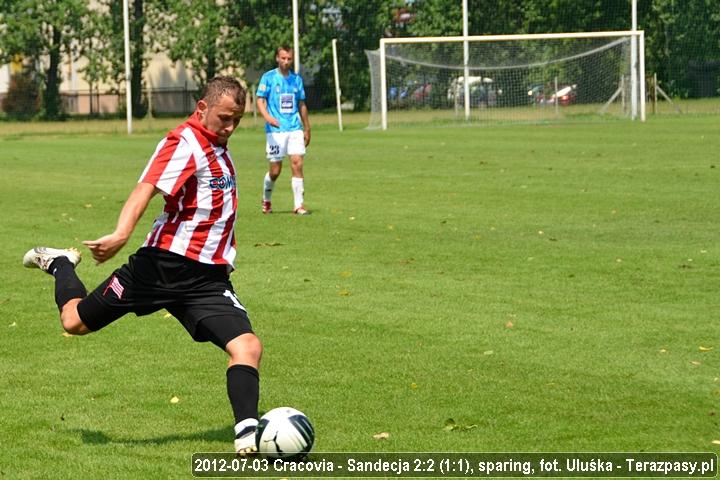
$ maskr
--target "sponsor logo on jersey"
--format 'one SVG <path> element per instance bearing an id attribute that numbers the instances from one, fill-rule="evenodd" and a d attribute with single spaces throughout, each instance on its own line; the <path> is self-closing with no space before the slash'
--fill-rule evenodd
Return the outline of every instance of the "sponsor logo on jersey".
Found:
<path id="1" fill-rule="evenodd" d="M 294 109 L 294 95 L 285 93 L 280 96 L 280 109 L 281 113 L 292 113 Z"/>
<path id="2" fill-rule="evenodd" d="M 234 188 L 236 184 L 235 177 L 229 175 L 225 175 L 220 177 L 214 177 L 210 179 L 209 184 L 210 189 L 217 190 L 230 190 Z"/>

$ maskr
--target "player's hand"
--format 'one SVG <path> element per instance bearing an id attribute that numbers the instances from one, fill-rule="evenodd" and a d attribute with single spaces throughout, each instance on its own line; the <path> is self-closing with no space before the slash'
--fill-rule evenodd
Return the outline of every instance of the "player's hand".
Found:
<path id="1" fill-rule="evenodd" d="M 94 260 L 99 264 L 111 259 L 125 244 L 128 240 L 113 232 L 112 234 L 106 235 L 95 240 L 87 241 L 82 242 L 90 251 Z"/>
<path id="2" fill-rule="evenodd" d="M 309 146 L 311 138 L 311 134 L 309 129 L 305 129 L 307 130 L 304 130 L 304 138 L 306 148 L 308 146 Z"/>
<path id="3" fill-rule="evenodd" d="M 279 120 L 274 117 L 269 117 L 269 119 L 267 120 L 269 124 L 275 127 L 279 127 L 280 125 L 280 124 Z"/>

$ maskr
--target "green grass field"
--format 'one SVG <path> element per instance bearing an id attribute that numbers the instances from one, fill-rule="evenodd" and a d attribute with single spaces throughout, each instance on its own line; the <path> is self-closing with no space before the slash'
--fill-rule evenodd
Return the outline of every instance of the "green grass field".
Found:
<path id="1" fill-rule="evenodd" d="M 720 243 L 720 118 L 716 116 L 650 117 L 647 123 L 618 122 L 484 127 L 418 126 L 366 132 L 362 118 L 342 133 L 318 118 L 306 162 L 306 200 L 314 215 L 299 218 L 292 215 L 289 170 L 284 172 L 274 196 L 275 215 L 262 216 L 259 205 L 264 163 L 262 130 L 248 125 L 231 139 L 240 194 L 237 269 L 231 278 L 265 346 L 261 377 L 261 411 L 286 404 L 305 411 L 316 426 L 316 451 L 588 451 L 720 451 Z M 158 120 L 127 137 L 122 124 L 0 125 L 0 202 L 5 216 L 0 228 L 0 419 L 0 478 L 189 478 L 192 452 L 231 451 L 232 419 L 225 391 L 225 354 L 209 344 L 195 344 L 178 323 L 161 312 L 145 317 L 127 316 L 101 332 L 85 337 L 64 337 L 57 318 L 51 277 L 21 267 L 22 254 L 34 245 L 74 246 L 112 231 L 122 205 L 164 130 L 178 121 Z M 105 265 L 94 266 L 88 255 L 77 271 L 91 290 L 140 245 L 161 204 L 155 199 L 125 250 Z"/>

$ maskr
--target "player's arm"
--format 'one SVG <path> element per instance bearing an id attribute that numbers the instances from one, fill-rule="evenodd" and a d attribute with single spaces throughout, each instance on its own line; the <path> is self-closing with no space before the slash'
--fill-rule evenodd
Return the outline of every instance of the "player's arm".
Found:
<path id="1" fill-rule="evenodd" d="M 91 241 L 83 241 L 83 244 L 89 248 L 94 259 L 98 263 L 103 263 L 111 258 L 126 244 L 139 220 L 142 216 L 152 198 L 156 193 L 156 187 L 149 183 L 142 182 L 137 184 L 127 200 L 120 213 L 115 231 L 112 233 Z"/>
<path id="2" fill-rule="evenodd" d="M 266 122 L 275 127 L 279 127 L 279 122 L 276 118 L 272 117 L 268 111 L 267 106 L 267 99 L 263 97 L 257 97 L 257 104 L 258 110 L 265 120 Z"/>
<path id="3" fill-rule="evenodd" d="M 303 126 L 304 138 L 306 147 L 310 144 L 311 136 L 311 129 L 310 125 L 308 109 L 305 102 L 301 100 L 298 102 L 299 110 L 300 115 Z"/>

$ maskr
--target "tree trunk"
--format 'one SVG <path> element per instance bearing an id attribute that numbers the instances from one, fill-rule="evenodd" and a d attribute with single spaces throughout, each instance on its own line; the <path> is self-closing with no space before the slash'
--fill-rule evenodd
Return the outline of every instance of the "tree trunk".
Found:
<path id="1" fill-rule="evenodd" d="M 210 80 L 216 76 L 217 70 L 217 64 L 216 57 L 213 51 L 209 50 L 207 56 L 207 65 L 205 71 L 206 72 L 205 85 Z"/>
<path id="2" fill-rule="evenodd" d="M 43 93 L 43 118 L 49 120 L 58 120 L 63 118 L 63 114 L 62 103 L 59 90 L 60 84 L 59 72 L 61 40 L 62 38 L 60 30 L 54 27 L 52 27 L 52 43 L 50 47 L 49 56 L 50 64 L 46 74 L 45 89 Z"/>
<path id="3" fill-rule="evenodd" d="M 143 100 L 142 90 L 143 84 L 144 37 L 143 36 L 145 21 L 143 5 L 143 0 L 135 0 L 133 3 L 133 20 L 131 24 L 130 39 L 133 46 L 131 62 L 131 100 L 133 117 L 138 118 L 143 118 L 147 112 L 147 106 Z"/>

